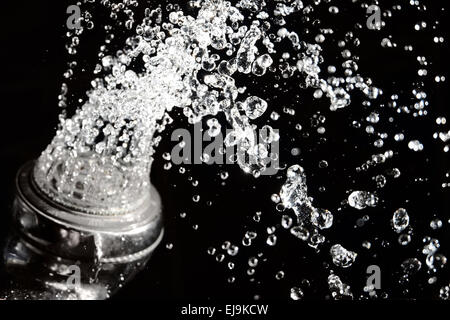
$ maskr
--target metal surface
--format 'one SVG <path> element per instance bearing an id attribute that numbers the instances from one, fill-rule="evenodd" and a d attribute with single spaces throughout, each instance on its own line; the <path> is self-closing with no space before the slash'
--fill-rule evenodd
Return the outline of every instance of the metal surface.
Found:
<path id="1" fill-rule="evenodd" d="M 156 190 L 152 185 L 150 195 L 138 209 L 121 215 L 93 215 L 66 208 L 56 203 L 40 192 L 33 180 L 32 172 L 33 162 L 29 162 L 19 170 L 16 181 L 17 193 L 13 208 L 13 219 L 18 230 L 30 244 L 37 248 L 58 256 L 70 259 L 91 260 L 102 262 L 128 262 L 140 259 L 154 250 L 161 240 L 163 233 L 161 214 L 161 200 Z"/>

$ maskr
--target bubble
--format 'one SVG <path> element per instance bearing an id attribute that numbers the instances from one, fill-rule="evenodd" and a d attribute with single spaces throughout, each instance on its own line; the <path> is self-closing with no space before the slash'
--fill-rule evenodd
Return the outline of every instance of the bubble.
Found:
<path id="1" fill-rule="evenodd" d="M 424 148 L 423 144 L 420 141 L 416 140 L 411 140 L 408 144 L 408 148 L 416 152 L 422 151 Z"/>
<path id="2" fill-rule="evenodd" d="M 208 134 L 210 137 L 214 137 L 218 136 L 221 132 L 221 126 L 217 119 L 213 118 L 207 120 L 208 130 Z"/>
<path id="3" fill-rule="evenodd" d="M 332 246 L 330 250 L 330 254 L 332 258 L 333 263 L 337 266 L 344 268 L 347 268 L 351 266 L 354 262 L 357 256 L 358 255 L 354 252 L 350 251 L 338 244 Z"/>
<path id="4" fill-rule="evenodd" d="M 271 246 L 275 246 L 275 245 L 277 241 L 277 237 L 274 235 L 270 235 L 268 236 L 266 241 L 267 245 Z"/>
<path id="5" fill-rule="evenodd" d="M 258 264 L 258 259 L 255 257 L 253 257 L 248 260 L 248 265 L 253 268 L 257 266 Z"/>
<path id="6" fill-rule="evenodd" d="M 340 277 L 334 274 L 330 274 L 328 278 L 328 285 L 333 297 L 335 300 L 348 299 L 353 299 L 353 294 L 352 294 L 350 286 L 344 283 L 340 278 Z"/>
<path id="7" fill-rule="evenodd" d="M 434 230 L 440 229 L 441 228 L 443 224 L 441 220 L 439 219 L 435 219 L 430 222 L 430 227 Z"/>
<path id="8" fill-rule="evenodd" d="M 279 280 L 283 279 L 285 275 L 283 271 L 278 271 L 275 276 L 276 279 Z"/>
<path id="9" fill-rule="evenodd" d="M 317 209 L 313 211 L 311 220 L 313 224 L 317 227 L 321 229 L 327 229 L 331 227 L 333 223 L 333 216 L 330 211 L 329 211 L 325 209 Z"/>
<path id="10" fill-rule="evenodd" d="M 422 263 L 416 258 L 410 258 L 405 260 L 404 260 L 401 265 L 403 272 L 409 275 L 411 275 L 416 273 L 421 269 L 422 265 Z"/>
<path id="11" fill-rule="evenodd" d="M 404 246 L 408 245 L 411 241 L 411 236 L 408 234 L 402 234 L 398 237 L 398 241 L 400 245 Z"/>
<path id="12" fill-rule="evenodd" d="M 408 227 L 410 219 L 406 209 L 400 208 L 394 212 L 392 219 L 392 225 L 395 231 L 399 233 L 406 229 Z"/>
<path id="13" fill-rule="evenodd" d="M 296 237 L 304 241 L 306 241 L 309 237 L 309 232 L 306 228 L 299 226 L 295 226 L 290 229 L 290 233 Z"/>
<path id="14" fill-rule="evenodd" d="M 292 287 L 290 290 L 290 298 L 295 301 L 300 300 L 303 298 L 304 294 L 302 290 L 298 287 Z"/>
<path id="15" fill-rule="evenodd" d="M 281 224 L 283 228 L 288 229 L 292 226 L 293 222 L 293 219 L 287 215 L 283 215 L 282 217 Z"/>
<path id="16" fill-rule="evenodd" d="M 357 209 L 360 210 L 364 209 L 369 206 L 371 207 L 375 207 L 376 206 L 378 202 L 378 198 L 373 194 L 369 192 L 365 191 L 354 191 L 349 195 L 348 200 L 348 204 L 352 207 Z"/>

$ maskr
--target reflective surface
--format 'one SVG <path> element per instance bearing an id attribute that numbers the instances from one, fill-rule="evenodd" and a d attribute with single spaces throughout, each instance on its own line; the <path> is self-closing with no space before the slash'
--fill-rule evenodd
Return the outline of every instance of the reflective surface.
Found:
<path id="1" fill-rule="evenodd" d="M 132 262 L 126 263 L 104 263 L 93 261 L 85 261 L 65 259 L 40 250 L 32 245 L 22 237 L 17 234 L 12 234 L 9 238 L 3 253 L 3 259 L 5 270 L 9 278 L 7 286 L 0 290 L 0 299 L 49 299 L 54 300 L 71 299 L 79 299 L 88 300 L 109 298 L 114 293 L 143 268 L 150 257 L 152 252 Z"/>
<path id="2" fill-rule="evenodd" d="M 119 216 L 97 216 L 71 210 L 56 204 L 47 198 L 34 186 L 32 174 L 33 163 L 29 162 L 20 169 L 16 181 L 16 195 L 13 206 L 10 233 L 7 239 L 3 254 L 4 269 L 8 275 L 8 284 L 0 293 L 2 298 L 11 299 L 106 299 L 139 271 L 145 264 L 162 239 L 163 233 L 161 215 L 161 201 L 157 192 L 153 187 L 146 203 L 135 211 Z"/>
<path id="3" fill-rule="evenodd" d="M 152 188 L 149 196 L 145 199 L 144 203 L 135 209 L 119 216 L 109 215 L 104 216 L 87 214 L 83 212 L 70 209 L 57 204 L 40 192 L 33 182 L 32 172 L 33 164 L 29 162 L 19 171 L 16 182 L 17 194 L 13 208 L 13 219 L 20 232 L 32 243 L 36 246 L 60 256 L 72 258 L 97 260 L 103 262 L 121 261 L 126 262 L 138 259 L 148 253 L 160 240 L 162 235 L 161 206 L 161 201 L 156 189 Z"/>

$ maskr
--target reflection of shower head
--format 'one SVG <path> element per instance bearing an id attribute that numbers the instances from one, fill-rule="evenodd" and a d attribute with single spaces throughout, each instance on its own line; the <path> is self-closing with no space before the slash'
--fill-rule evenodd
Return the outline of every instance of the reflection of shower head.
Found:
<path id="1" fill-rule="evenodd" d="M 132 279 L 146 264 L 151 255 L 151 251 L 133 261 L 117 263 L 107 263 L 95 261 L 81 261 L 77 259 L 69 259 L 42 250 L 31 243 L 29 239 L 13 231 L 8 238 L 3 254 L 3 262 L 9 279 L 14 280 L 0 291 L 0 300 L 5 298 L 11 300 L 21 299 L 58 300 L 71 300 L 75 299 L 92 300 L 106 299 L 116 292 L 122 285 Z"/>

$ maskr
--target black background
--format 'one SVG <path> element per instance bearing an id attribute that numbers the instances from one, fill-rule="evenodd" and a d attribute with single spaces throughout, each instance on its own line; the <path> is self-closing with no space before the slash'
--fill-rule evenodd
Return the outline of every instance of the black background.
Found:
<path id="1" fill-rule="evenodd" d="M 437 298 L 439 288 L 449 282 L 448 267 L 437 274 L 438 284 L 429 285 L 424 257 L 420 252 L 423 237 L 429 236 L 440 239 L 442 253 L 449 257 L 448 245 L 449 193 L 441 187 L 449 161 L 442 151 L 443 144 L 431 138 L 436 129 L 435 118 L 448 114 L 448 81 L 438 86 L 433 80 L 434 76 L 428 77 L 425 84 L 430 103 L 428 117 L 415 120 L 412 116 L 400 115 L 387 107 L 379 110 L 383 120 L 377 126 L 378 132 L 388 132 L 390 136 L 381 150 L 373 147 L 374 137 L 351 125 L 353 120 L 363 121 L 372 109 L 362 106 L 362 95 L 356 94 L 350 107 L 330 113 L 326 99 L 312 101 L 312 90 L 299 89 L 297 78 L 286 80 L 286 92 L 273 91 L 273 84 L 280 81 L 267 76 L 259 79 L 257 84 L 241 78 L 241 85 L 247 85 L 249 93 L 271 98 L 271 107 L 283 116 L 271 125 L 281 131 L 282 163 L 289 166 L 299 162 L 306 170 L 309 190 L 316 206 L 330 209 L 336 215 L 333 228 L 325 232 L 327 242 L 318 253 L 285 231 L 278 233 L 278 244 L 273 248 L 265 245 L 267 227 L 280 223 L 280 216 L 269 196 L 279 190 L 286 176 L 254 178 L 245 174 L 235 165 L 218 166 L 198 165 L 186 166 L 186 173 L 181 175 L 175 165 L 169 172 L 163 169 L 162 152 L 170 151 L 176 143 L 170 141 L 170 128 L 165 134 L 152 170 L 152 181 L 163 199 L 166 235 L 145 270 L 116 295 L 114 299 L 210 299 L 245 298 L 288 299 L 290 287 L 301 286 L 307 299 L 323 299 L 329 295 L 326 280 L 331 267 L 359 295 L 365 283 L 367 265 L 378 264 L 382 271 L 382 296 L 396 299 L 409 297 L 423 299 Z M 37 157 L 54 135 L 58 117 L 57 97 L 68 58 L 65 48 L 66 1 L 41 0 L 22 3 L 10 1 L 1 4 L 1 48 L 0 52 L 1 106 L 1 170 L 0 196 L 1 202 L 0 235 L 6 235 L 8 228 L 8 216 L 14 194 L 13 181 L 18 168 L 27 161 Z M 374 83 L 386 92 L 380 100 L 385 102 L 395 91 L 405 98 L 403 103 L 408 104 L 413 82 L 418 79 L 416 55 L 427 55 L 432 62 L 430 74 L 442 74 L 448 78 L 448 45 L 435 46 L 431 40 L 435 33 L 430 30 L 415 35 L 411 26 L 419 20 L 415 11 L 405 5 L 401 15 L 390 20 L 390 26 L 379 33 L 361 30 L 361 46 L 353 50 L 361 56 L 359 73 L 374 79 Z M 402 174 L 399 179 L 388 179 L 386 187 L 377 191 L 382 202 L 378 206 L 361 212 L 341 204 L 349 190 L 375 190 L 374 176 L 394 167 L 400 168 Z M 100 37 L 93 32 L 78 56 L 79 68 L 70 86 L 73 91 L 72 104 L 88 89 Z M 364 23 L 364 10 L 348 5 L 351 1 L 342 1 L 341 14 L 337 18 L 325 12 L 317 12 L 317 17 L 322 17 L 322 26 L 337 26 L 336 40 L 357 21 Z M 400 246 L 389 224 L 393 211 L 400 207 L 407 207 L 414 230 L 413 241 L 405 248 Z M 351 269 L 339 270 L 330 266 L 328 247 L 340 242 L 344 247 L 358 251 L 359 255 Z M 418 257 L 423 263 L 422 270 L 406 285 L 398 285 L 400 263 L 409 257 Z M 397 156 L 382 165 L 361 174 L 355 173 L 355 168 L 365 162 L 372 154 L 392 148 Z M 218 253 L 224 240 L 241 246 L 238 256 L 220 263 L 206 253 L 208 247 L 214 246 Z M 399 43 L 413 43 L 416 47 L 414 54 L 405 53 L 401 44 L 398 49 L 382 49 L 379 45 L 382 38 L 391 32 Z M 395 143 L 392 138 L 396 132 L 404 132 L 408 138 L 416 137 L 426 146 L 423 153 L 412 153 L 406 143 Z M 315 31 L 310 21 L 290 21 L 307 42 L 313 42 Z M 310 120 L 317 111 L 326 116 L 326 135 L 319 136 Z M 423 16 L 431 22 L 441 16 L 441 1 L 428 1 L 429 11 Z M 246 274 L 248 257 L 264 253 L 253 279 Z M 258 231 L 257 243 L 247 249 L 240 244 L 246 230 Z M 325 62 L 332 65 L 339 55 L 334 42 L 324 53 Z M 180 111 L 175 111 L 173 129 L 188 126 Z M 429 222 L 436 216 L 443 220 L 445 226 L 436 232 L 429 228 Z M 355 221 L 365 214 L 370 216 L 369 224 L 355 229 Z M 286 106 L 296 109 L 295 117 L 287 117 L 282 110 Z M 218 173 L 227 170 L 230 175 L 223 187 Z M 366 250 L 360 246 L 363 240 L 372 241 L 372 250 Z M 275 273 L 282 269 L 286 274 L 284 280 L 275 280 Z M 255 211 L 262 211 L 261 223 L 253 222 Z M 445 35 L 447 19 L 441 19 L 440 34 Z M 328 168 L 319 170 L 318 161 L 328 160 Z M 290 151 L 294 147 L 301 148 L 300 156 L 291 156 Z M 269 121 L 269 111 L 256 123 L 263 124 Z M 191 197 L 196 194 L 202 195 L 200 203 L 193 203 Z M 235 261 L 235 270 L 227 270 L 227 261 Z M 199 180 L 199 187 L 193 187 L 188 177 Z M 304 128 L 300 133 L 292 128 L 299 122 Z M 389 116 L 396 117 L 393 124 L 386 122 Z M 237 279 L 232 284 L 227 281 L 231 275 Z M 179 212 L 187 212 L 186 219 L 180 218 Z M 413 181 L 420 177 L 428 179 L 422 182 Z M 173 244 L 171 251 L 165 247 L 167 243 Z M 326 192 L 319 191 L 320 186 L 326 186 Z"/>

